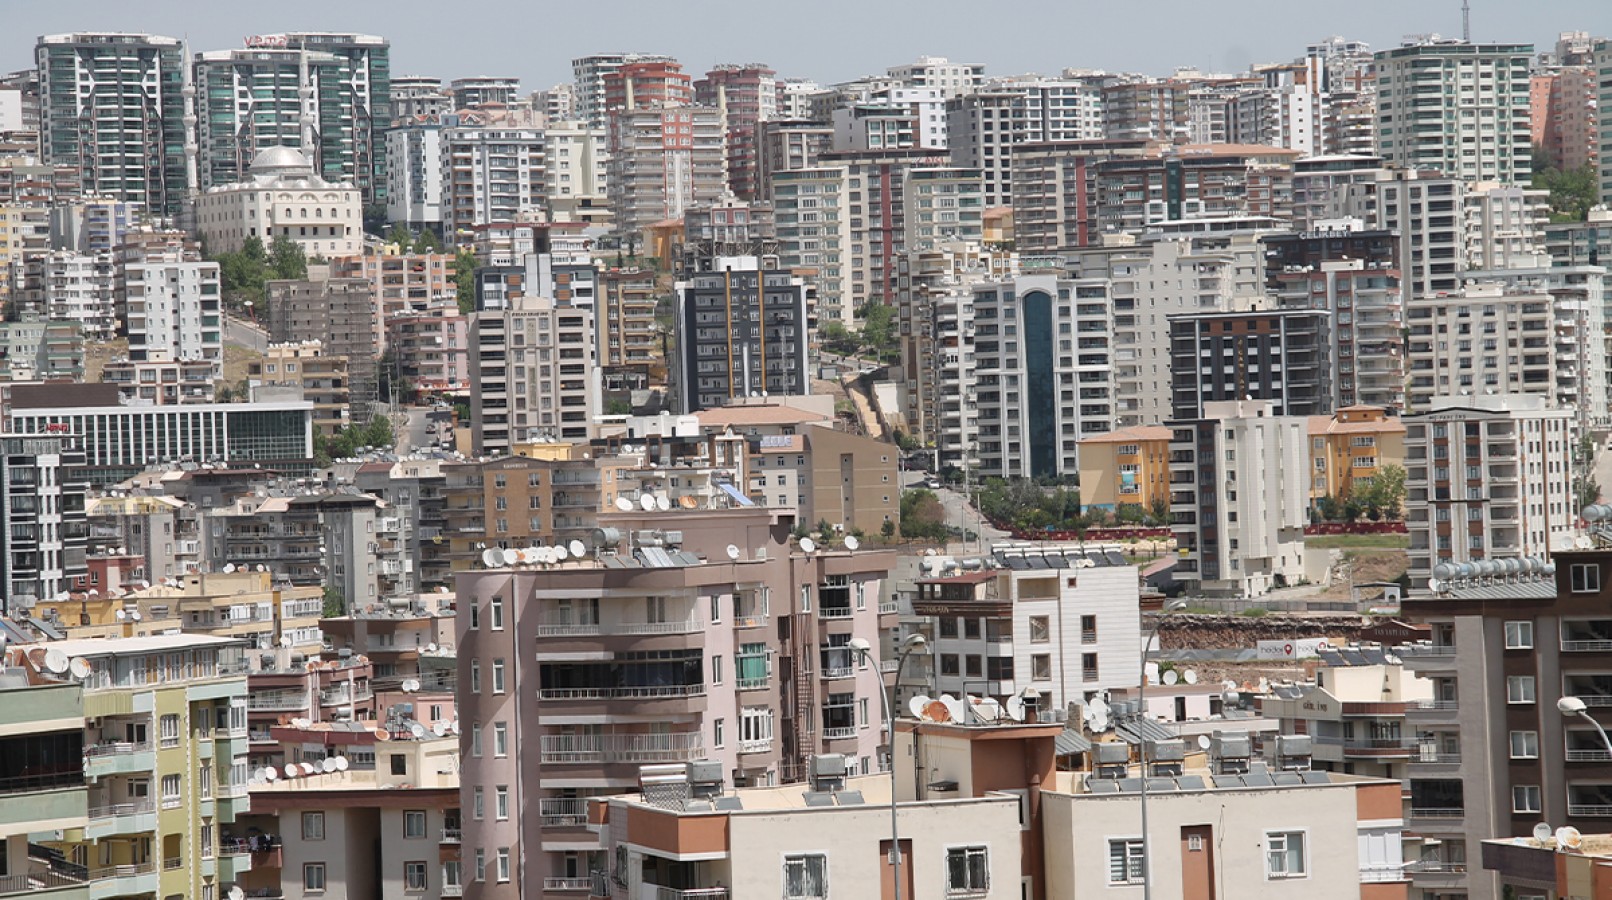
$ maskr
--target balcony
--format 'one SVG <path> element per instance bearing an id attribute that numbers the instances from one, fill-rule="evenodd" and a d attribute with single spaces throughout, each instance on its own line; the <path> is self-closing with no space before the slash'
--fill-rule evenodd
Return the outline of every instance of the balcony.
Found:
<path id="1" fill-rule="evenodd" d="M 849 606 L 826 606 L 819 609 L 819 619 L 844 619 L 853 617 L 854 613 L 853 609 Z"/>
<path id="2" fill-rule="evenodd" d="M 899 613 L 899 606 L 898 601 L 880 601 L 878 611 L 880 615 L 891 615 Z"/>
<path id="3" fill-rule="evenodd" d="M 824 740 L 838 740 L 855 739 L 858 730 L 854 727 L 834 727 L 832 728 L 824 728 L 822 734 Z"/>
<path id="4" fill-rule="evenodd" d="M 630 700 L 645 700 L 700 697 L 705 695 L 705 684 L 700 684 L 571 688 L 545 688 L 539 690 L 540 699 L 547 701 Z"/>
<path id="5" fill-rule="evenodd" d="M 739 754 L 753 754 L 770 752 L 773 746 L 773 741 L 770 737 L 765 739 L 747 740 L 740 740 L 738 750 Z"/>
<path id="6" fill-rule="evenodd" d="M 1612 805 L 1590 804 L 1570 804 L 1568 806 L 1568 816 L 1573 817 L 1596 818 L 1612 818 Z"/>
<path id="7" fill-rule="evenodd" d="M 586 877 L 545 877 L 543 885 L 544 892 L 573 892 L 580 893 L 589 891 L 593 885 L 593 879 Z M 606 894 L 602 896 L 610 896 Z"/>
<path id="8" fill-rule="evenodd" d="M 148 798 L 138 801 L 92 807 L 88 811 L 89 824 L 86 832 L 89 838 L 93 840 L 118 834 L 135 833 L 154 830 L 156 824 L 156 808 L 153 800 Z"/>
<path id="9" fill-rule="evenodd" d="M 849 678 L 853 678 L 856 674 L 856 670 L 854 666 L 844 665 L 846 666 L 825 666 L 821 671 L 821 678 L 826 681 Z"/>
<path id="10" fill-rule="evenodd" d="M 540 820 L 542 828 L 579 828 L 587 825 L 587 798 L 545 798 L 540 800 Z"/>
<path id="11" fill-rule="evenodd" d="M 115 742 L 98 744 L 84 748 L 85 774 L 92 778 L 100 778 L 116 774 L 134 774 L 150 771 L 154 766 L 154 746 L 150 741 L 138 742 Z"/>
<path id="12" fill-rule="evenodd" d="M 253 694 L 248 697 L 248 706 L 249 710 L 266 711 L 302 711 L 307 709 L 308 697 L 306 693 L 297 692 L 280 694 Z"/>
<path id="13" fill-rule="evenodd" d="M 736 686 L 738 690 L 743 691 L 764 690 L 770 688 L 772 682 L 770 676 L 763 676 L 754 678 L 742 678 L 736 679 Z"/>
<path id="14" fill-rule="evenodd" d="M 702 733 L 696 732 L 588 735 L 540 735 L 540 757 L 542 762 L 554 764 L 588 764 L 679 762 L 700 758 L 704 751 Z"/>
<path id="15" fill-rule="evenodd" d="M 441 843 L 448 844 L 459 844 L 462 839 L 462 832 L 460 828 L 455 827 L 453 828 L 443 828 L 441 832 Z"/>
<path id="16" fill-rule="evenodd" d="M 82 887 L 85 883 L 84 877 L 50 869 L 38 869 L 26 873 L 0 876 L 0 896 L 47 893 L 57 889 L 66 889 Z"/>
<path id="17" fill-rule="evenodd" d="M 540 623 L 537 627 L 537 637 L 585 637 L 598 636 L 688 634 L 702 631 L 704 627 L 700 622 L 689 619 L 675 622 L 557 623 Z"/>
<path id="18" fill-rule="evenodd" d="M 1411 819 L 1431 819 L 1444 820 L 1459 819 L 1465 816 L 1463 807 L 1411 807 L 1409 815 Z"/>
<path id="19" fill-rule="evenodd" d="M 645 883 L 643 887 L 645 892 L 642 896 L 648 900 L 728 900 L 730 895 L 728 887 L 721 887 L 682 889 L 676 889 Z"/>
<path id="20" fill-rule="evenodd" d="M 1565 762 L 1603 762 L 1612 761 L 1612 754 L 1605 749 L 1574 749 L 1570 748 L 1565 751 Z"/>

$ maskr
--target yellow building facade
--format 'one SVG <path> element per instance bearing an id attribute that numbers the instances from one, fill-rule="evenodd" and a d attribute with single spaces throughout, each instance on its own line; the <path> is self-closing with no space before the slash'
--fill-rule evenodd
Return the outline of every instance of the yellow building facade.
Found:
<path id="1" fill-rule="evenodd" d="M 1379 406 L 1352 406 L 1339 409 L 1330 416 L 1312 416 L 1308 418 L 1310 473 L 1310 496 L 1312 505 L 1326 496 L 1342 500 L 1351 494 L 1356 485 L 1368 481 L 1383 467 L 1389 465 L 1403 466 L 1405 427 L 1401 419 Z"/>
<path id="2" fill-rule="evenodd" d="M 1089 437 L 1079 442 L 1079 471 L 1081 499 L 1084 508 L 1111 511 L 1122 505 L 1136 504 L 1148 511 L 1156 504 L 1169 502 L 1169 449 L 1171 430 L 1163 426 L 1135 426 Z"/>

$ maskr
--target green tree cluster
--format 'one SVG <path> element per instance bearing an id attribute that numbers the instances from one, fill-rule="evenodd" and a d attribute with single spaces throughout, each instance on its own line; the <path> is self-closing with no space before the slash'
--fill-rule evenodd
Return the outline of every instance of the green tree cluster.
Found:
<path id="1" fill-rule="evenodd" d="M 219 265 L 221 286 L 225 303 L 232 308 L 241 309 L 249 301 L 260 306 L 265 297 L 265 286 L 268 280 L 294 280 L 306 278 L 308 261 L 301 245 L 283 235 L 277 236 L 267 249 L 259 237 L 254 236 L 247 239 L 240 250 L 216 254 L 211 257 Z"/>
<path id="2" fill-rule="evenodd" d="M 903 492 L 900 505 L 900 531 L 902 536 L 909 539 L 944 541 L 948 535 L 945 510 L 937 495 L 930 490 L 916 489 Z"/>
<path id="3" fill-rule="evenodd" d="M 459 249 L 454 262 L 454 278 L 456 286 L 457 302 L 462 313 L 469 315 L 475 312 L 475 288 L 474 273 L 478 264 L 475 254 L 467 249 Z"/>
<path id="4" fill-rule="evenodd" d="M 1406 470 L 1401 466 L 1389 464 L 1383 466 L 1369 479 L 1356 485 L 1350 495 L 1344 498 L 1322 497 L 1316 502 L 1316 514 L 1321 520 L 1354 522 L 1363 517 L 1373 521 L 1384 519 L 1397 519 L 1401 514 L 1406 493 Z"/>
<path id="5" fill-rule="evenodd" d="M 442 248 L 441 242 L 431 230 L 425 229 L 416 234 L 401 223 L 395 223 L 387 233 L 386 241 L 399 247 L 400 252 L 421 254 L 426 253 L 439 252 Z"/>
<path id="6" fill-rule="evenodd" d="M 365 425 L 351 425 L 328 438 L 316 433 L 314 444 L 316 466 L 328 466 L 333 459 L 353 456 L 359 447 L 391 447 L 396 440 L 389 418 L 377 414 Z"/>
<path id="7" fill-rule="evenodd" d="M 1589 210 L 1598 203 L 1599 193 L 1595 170 L 1589 165 L 1578 169 L 1563 171 L 1551 166 L 1535 173 L 1532 183 L 1532 187 L 1550 192 L 1548 200 L 1553 222 L 1577 222 L 1587 220 Z"/>

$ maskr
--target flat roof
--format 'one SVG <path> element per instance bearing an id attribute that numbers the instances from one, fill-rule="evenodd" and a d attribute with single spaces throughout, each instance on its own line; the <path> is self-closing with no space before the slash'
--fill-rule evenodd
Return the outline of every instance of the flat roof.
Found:
<path id="1" fill-rule="evenodd" d="M 60 650 L 70 657 L 87 656 L 126 655 L 200 648 L 217 648 L 230 645 L 244 646 L 243 640 L 201 634 L 181 633 L 119 638 L 86 638 L 47 642 L 39 645 L 46 648 Z"/>

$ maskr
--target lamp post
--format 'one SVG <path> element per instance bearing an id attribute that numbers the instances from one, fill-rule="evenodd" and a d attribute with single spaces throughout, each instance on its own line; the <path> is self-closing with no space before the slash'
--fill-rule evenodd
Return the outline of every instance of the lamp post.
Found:
<path id="1" fill-rule="evenodd" d="M 913 653 L 923 651 L 927 642 L 923 634 L 914 631 L 898 643 L 898 663 L 895 673 L 895 681 L 888 694 L 881 683 L 880 698 L 884 714 L 889 754 L 891 841 L 890 861 L 892 868 L 894 891 L 894 900 L 902 900 L 900 876 L 900 853 L 897 817 L 896 772 L 894 753 L 894 725 L 893 704 L 890 696 L 898 685 L 907 657 Z M 870 641 L 859 637 L 850 639 L 847 645 L 859 658 L 872 662 Z"/>
<path id="2" fill-rule="evenodd" d="M 1575 696 L 1564 696 L 1557 701 L 1557 708 L 1564 717 L 1578 716 L 1583 718 L 1595 727 L 1610 756 L 1612 756 L 1612 741 L 1604 727 L 1588 713 L 1586 703 L 1581 699 Z"/>
<path id="3" fill-rule="evenodd" d="M 1148 680 L 1146 666 L 1149 646 L 1156 640 L 1159 623 L 1156 619 L 1151 629 L 1144 629 L 1146 635 L 1141 644 L 1141 661 L 1138 696 L 1137 732 L 1139 740 L 1141 765 L 1140 794 L 1141 811 L 1143 900 L 1151 900 L 1151 850 L 1148 821 L 1147 792 L 1148 764 L 1148 740 L 1142 724 L 1148 717 L 1146 690 Z M 1180 600 L 1165 602 L 1160 612 L 1174 612 L 1185 608 L 1187 604 Z M 1138 614 L 1140 627 L 1142 611 L 1139 605 Z"/>

